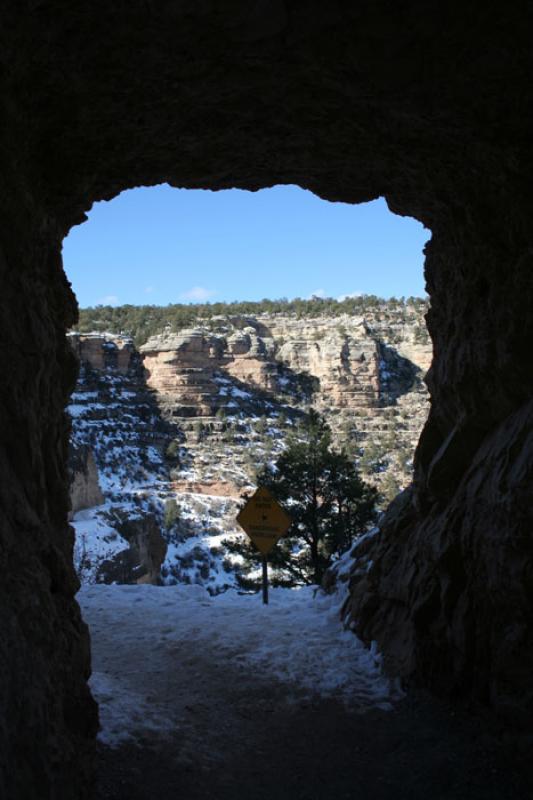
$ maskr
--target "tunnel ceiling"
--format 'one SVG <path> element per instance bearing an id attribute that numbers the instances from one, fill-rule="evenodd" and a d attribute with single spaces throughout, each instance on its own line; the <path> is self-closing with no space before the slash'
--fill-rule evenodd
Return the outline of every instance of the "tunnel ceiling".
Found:
<path id="1" fill-rule="evenodd" d="M 300 184 L 331 200 L 359 202 L 385 194 L 398 212 L 413 215 L 431 227 L 450 206 L 460 206 L 462 193 L 498 187 L 497 175 L 486 175 L 486 162 L 499 163 L 502 146 L 510 153 L 505 169 L 518 168 L 512 157 L 513 146 L 519 146 L 524 114 L 528 114 L 527 65 L 529 42 L 527 27 L 503 8 L 497 13 L 474 8 L 457 15 L 455 4 L 368 2 L 262 2 L 199 2 L 98 3 L 76 10 L 64 3 L 31 2 L 25 15 L 15 3 L 3 15 L 9 36 L 4 60 L 5 78 L 13 98 L 7 112 L 19 131 L 14 143 L 29 168 L 28 177 L 47 210 L 53 210 L 67 227 L 95 200 L 111 197 L 126 187 L 167 181 L 178 186 L 214 188 L 258 188 L 279 182 Z"/>

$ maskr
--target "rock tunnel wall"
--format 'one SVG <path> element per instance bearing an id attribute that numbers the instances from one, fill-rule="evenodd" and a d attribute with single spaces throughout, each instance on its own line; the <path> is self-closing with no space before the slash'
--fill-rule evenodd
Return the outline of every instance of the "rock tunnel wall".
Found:
<path id="1" fill-rule="evenodd" d="M 433 407 L 418 450 L 414 488 L 393 506 L 371 554 L 374 565 L 362 580 L 354 576 L 350 612 L 364 638 L 378 640 L 392 666 L 436 689 L 478 693 L 511 714 L 531 715 L 529 688 L 533 651 L 529 619 L 532 611 L 531 500 L 532 297 L 531 4 L 472 4 L 338 0 L 334 2 L 272 0 L 184 3 L 173 0 L 96 2 L 75 6 L 62 0 L 6 1 L 0 11 L 0 80 L 1 84 L 0 183 L 2 302 L 1 474 L 0 795 L 7 798 L 82 798 L 88 795 L 96 714 L 85 684 L 89 668 L 88 636 L 76 603 L 67 502 L 65 462 L 68 432 L 63 409 L 76 369 L 63 335 L 75 319 L 75 302 L 61 270 L 61 239 L 97 199 L 109 199 L 125 188 L 167 181 L 178 187 L 256 189 L 278 183 L 296 183 L 331 201 L 363 202 L 384 194 L 393 211 L 420 219 L 434 234 L 427 248 L 426 275 L 431 304 L 428 322 L 436 353 L 429 379 Z"/>

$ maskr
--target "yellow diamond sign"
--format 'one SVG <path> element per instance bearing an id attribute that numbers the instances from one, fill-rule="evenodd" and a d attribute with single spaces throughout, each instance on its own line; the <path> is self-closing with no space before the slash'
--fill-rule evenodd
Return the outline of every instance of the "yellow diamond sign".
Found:
<path id="1" fill-rule="evenodd" d="M 277 542 L 287 531 L 292 524 L 292 520 L 268 489 L 259 487 L 237 516 L 237 521 L 251 539 L 259 551 L 265 556 L 270 552 Z"/>

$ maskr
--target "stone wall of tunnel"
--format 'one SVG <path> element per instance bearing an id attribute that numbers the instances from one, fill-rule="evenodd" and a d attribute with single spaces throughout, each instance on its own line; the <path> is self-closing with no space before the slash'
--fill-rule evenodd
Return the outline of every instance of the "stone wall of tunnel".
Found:
<path id="1" fill-rule="evenodd" d="M 532 549 L 533 374 L 531 137 L 531 10 L 526 3 L 486 7 L 375 0 L 220 2 L 97 2 L 74 7 L 59 0 L 22 3 L 7 0 L 0 11 L 0 68 L 2 125 L 0 129 L 0 269 L 2 274 L 0 466 L 1 470 L 0 795 L 7 798 L 80 798 L 88 796 L 96 725 L 95 706 L 85 685 L 90 669 L 88 636 L 74 598 L 77 586 L 71 563 L 72 537 L 67 522 L 65 454 L 68 431 L 63 410 L 76 370 L 65 346 L 64 332 L 76 319 L 75 301 L 61 269 L 61 240 L 96 200 L 111 198 L 125 188 L 165 181 L 180 187 L 256 189 L 278 183 L 296 183 L 331 201 L 362 202 L 384 194 L 393 212 L 417 217 L 433 231 L 425 262 L 435 359 L 429 378 L 433 406 L 418 449 L 414 487 L 395 502 L 368 554 L 373 567 L 353 573 L 349 612 L 363 638 L 377 641 L 393 669 L 436 690 L 477 695 L 517 719 L 531 716 L 533 568 Z"/>

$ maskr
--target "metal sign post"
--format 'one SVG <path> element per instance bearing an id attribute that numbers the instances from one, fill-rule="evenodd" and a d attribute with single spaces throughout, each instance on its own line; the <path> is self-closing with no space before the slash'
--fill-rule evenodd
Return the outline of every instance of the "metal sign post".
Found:
<path id="1" fill-rule="evenodd" d="M 262 557 L 262 586 L 263 604 L 268 605 L 268 567 L 267 558 L 264 554 Z"/>
<path id="2" fill-rule="evenodd" d="M 247 534 L 262 555 L 262 585 L 263 603 L 268 605 L 268 571 L 267 556 L 281 536 L 285 534 L 292 524 L 292 520 L 268 489 L 260 487 L 247 502 L 237 517 L 237 521 Z"/>

